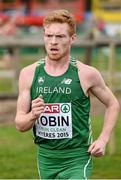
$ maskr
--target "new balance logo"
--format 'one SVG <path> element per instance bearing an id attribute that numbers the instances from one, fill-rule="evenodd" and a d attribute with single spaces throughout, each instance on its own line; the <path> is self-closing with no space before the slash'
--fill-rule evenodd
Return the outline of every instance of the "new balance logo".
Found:
<path id="1" fill-rule="evenodd" d="M 72 80 L 73 79 L 64 78 L 61 83 L 62 84 L 71 84 Z"/>

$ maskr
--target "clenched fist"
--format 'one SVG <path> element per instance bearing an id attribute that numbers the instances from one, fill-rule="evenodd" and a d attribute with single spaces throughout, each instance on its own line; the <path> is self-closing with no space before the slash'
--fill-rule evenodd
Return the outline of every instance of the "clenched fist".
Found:
<path id="1" fill-rule="evenodd" d="M 45 105 L 42 95 L 40 95 L 40 96 L 32 101 L 31 110 L 34 117 L 37 118 L 39 117 L 41 113 L 43 113 L 45 106 Z"/>

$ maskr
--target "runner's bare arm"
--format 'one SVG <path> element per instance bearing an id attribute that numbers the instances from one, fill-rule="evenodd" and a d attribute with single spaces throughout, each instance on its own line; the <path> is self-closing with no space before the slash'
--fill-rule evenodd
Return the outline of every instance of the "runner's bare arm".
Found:
<path id="1" fill-rule="evenodd" d="M 17 104 L 17 111 L 15 121 L 16 127 L 18 130 L 23 132 L 28 130 L 32 128 L 36 120 L 43 111 L 44 109 L 44 102 L 42 98 L 43 97 L 39 97 L 31 102 L 30 92 L 30 88 L 32 80 L 28 77 L 29 75 L 27 74 L 29 74 L 28 70 L 24 69 L 23 69 L 20 74 L 19 83 L 19 94 Z"/>
<path id="2" fill-rule="evenodd" d="M 94 68 L 79 62 L 78 63 L 79 76 L 81 84 L 85 94 L 86 95 L 88 96 L 91 92 L 95 96 L 105 105 L 106 109 L 105 114 L 103 127 L 101 132 L 97 140 L 93 142 L 91 146 L 89 147 L 89 151 L 92 155 L 97 156 L 102 156 L 105 152 L 105 147 L 107 143 L 108 142 L 112 131 L 116 123 L 119 110 L 119 104 L 117 100 L 111 91 L 106 85 L 99 71 Z"/>
<path id="3" fill-rule="evenodd" d="M 90 92 L 94 94 L 105 106 L 106 107 L 104 121 L 103 127 L 101 132 L 97 140 L 93 142 L 91 146 L 89 147 L 89 151 L 92 155 L 96 156 L 100 156 L 104 155 L 105 151 L 105 149 L 106 145 L 109 140 L 111 133 L 116 123 L 119 111 L 119 104 L 117 100 L 109 88 L 106 86 L 104 81 L 100 73 L 95 69 L 94 69 L 91 74 L 90 78 L 91 78 L 90 80 L 92 84 L 92 85 L 90 88 Z"/>

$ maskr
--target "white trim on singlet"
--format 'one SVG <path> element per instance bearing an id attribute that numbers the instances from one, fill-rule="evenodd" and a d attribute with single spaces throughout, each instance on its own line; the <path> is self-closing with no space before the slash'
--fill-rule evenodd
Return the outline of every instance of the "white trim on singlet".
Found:
<path id="1" fill-rule="evenodd" d="M 91 155 L 87 162 L 85 166 L 84 167 L 84 178 L 87 180 L 87 176 L 86 173 L 87 167 L 89 164 L 92 158 L 91 159 Z"/>
<path id="2" fill-rule="evenodd" d="M 40 65 L 44 63 L 45 63 L 45 59 L 41 59 L 39 60 L 38 60 L 37 64 Z"/>
<path id="3" fill-rule="evenodd" d="M 37 158 L 37 166 L 39 178 L 41 178 L 39 167 L 38 156 Z"/>
<path id="4" fill-rule="evenodd" d="M 89 131 L 88 144 L 89 145 L 93 142 L 92 131 L 91 120 L 90 116 L 88 121 L 89 127 Z"/>

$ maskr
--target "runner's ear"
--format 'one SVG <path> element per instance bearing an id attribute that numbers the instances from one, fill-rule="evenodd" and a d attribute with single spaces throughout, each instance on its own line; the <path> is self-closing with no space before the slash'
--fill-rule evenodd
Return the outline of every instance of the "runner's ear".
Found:
<path id="1" fill-rule="evenodd" d="M 74 42 L 77 36 L 78 35 L 74 34 L 71 36 L 72 44 Z"/>

